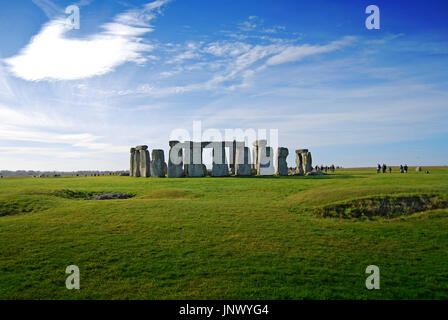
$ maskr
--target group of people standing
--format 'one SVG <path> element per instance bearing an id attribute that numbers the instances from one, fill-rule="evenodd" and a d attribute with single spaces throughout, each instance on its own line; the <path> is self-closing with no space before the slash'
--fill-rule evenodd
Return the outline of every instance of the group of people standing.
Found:
<path id="1" fill-rule="evenodd" d="M 321 165 L 320 168 L 317 164 L 315 168 L 316 172 L 320 172 L 319 171 L 327 173 L 328 169 L 329 170 L 333 173 L 335 172 L 335 167 L 333 163 L 331 166 L 325 166 Z"/>
<path id="2" fill-rule="evenodd" d="M 388 168 L 390 174 L 392 172 L 392 168 L 391 166 L 387 167 L 387 165 L 383 163 L 382 165 L 378 164 L 377 167 L 377 173 L 381 173 L 382 170 L 382 173 L 386 173 L 386 172 Z M 400 173 L 407 173 L 408 171 L 408 167 L 406 163 L 403 167 L 403 165 L 400 165 Z"/>

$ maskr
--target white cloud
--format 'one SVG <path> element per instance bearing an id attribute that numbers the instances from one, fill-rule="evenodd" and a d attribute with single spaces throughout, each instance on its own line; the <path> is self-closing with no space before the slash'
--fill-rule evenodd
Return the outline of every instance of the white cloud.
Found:
<path id="1" fill-rule="evenodd" d="M 107 23 L 101 26 L 103 31 L 83 39 L 72 39 L 67 36 L 68 31 L 64 19 L 57 18 L 44 25 L 40 32 L 32 38 L 29 44 L 21 50 L 19 54 L 5 60 L 11 72 L 16 76 L 30 81 L 49 80 L 71 80 L 87 78 L 105 74 L 112 71 L 118 66 L 127 62 L 143 63 L 148 59 L 142 53 L 153 50 L 153 46 L 142 43 L 142 38 L 138 38 L 154 29 L 147 23 L 156 16 L 154 12 L 167 2 L 159 0 L 146 5 L 140 10 L 131 10 L 117 16 L 112 23 Z"/>
<path id="2" fill-rule="evenodd" d="M 331 42 L 330 44 L 320 46 L 318 45 L 310 45 L 306 44 L 297 46 L 290 46 L 286 48 L 276 55 L 272 57 L 267 61 L 266 65 L 276 65 L 285 63 L 290 62 L 299 61 L 305 57 L 310 56 L 316 54 L 329 52 L 337 50 L 353 42 L 355 38 L 351 36 L 347 36 L 343 38 L 343 39 Z"/>

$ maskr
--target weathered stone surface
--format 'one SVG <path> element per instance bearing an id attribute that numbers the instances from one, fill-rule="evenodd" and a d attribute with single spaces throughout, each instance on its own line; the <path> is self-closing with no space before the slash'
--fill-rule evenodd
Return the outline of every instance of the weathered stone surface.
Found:
<path id="1" fill-rule="evenodd" d="M 164 159 L 164 151 L 160 149 L 153 149 L 151 153 L 151 157 L 152 159 L 150 163 L 151 171 L 150 169 L 151 177 L 165 177 L 165 171 L 166 165 Z"/>
<path id="2" fill-rule="evenodd" d="M 134 166 L 135 152 L 135 148 L 131 148 L 130 151 L 130 175 L 133 176 L 134 174 Z"/>
<path id="3" fill-rule="evenodd" d="M 299 175 L 303 175 L 304 174 L 303 165 L 302 152 L 301 154 L 300 150 L 296 150 L 296 169 L 295 174 Z"/>
<path id="4" fill-rule="evenodd" d="M 229 168 L 227 163 L 226 162 L 225 146 L 225 142 L 214 142 L 210 144 L 213 146 L 213 154 L 212 175 L 213 177 L 217 177 L 228 176 L 229 174 Z"/>
<path id="5" fill-rule="evenodd" d="M 233 140 L 231 145 L 229 157 L 229 173 L 230 175 L 234 175 L 236 172 L 236 154 L 237 144 L 236 140 Z"/>
<path id="6" fill-rule="evenodd" d="M 281 176 L 287 176 L 288 174 L 288 168 L 286 159 L 289 154 L 289 153 L 288 149 L 283 147 L 279 147 L 277 153 L 276 174 L 280 175 Z"/>
<path id="7" fill-rule="evenodd" d="M 305 173 L 312 172 L 313 168 L 312 165 L 312 161 L 311 152 L 307 152 L 304 158 L 304 169 Z"/>
<path id="8" fill-rule="evenodd" d="M 197 142 L 187 141 L 184 143 L 185 147 L 185 158 L 188 162 L 184 166 L 185 170 L 185 174 L 189 177 L 203 177 L 204 175 L 202 163 L 202 142 Z"/>
<path id="9" fill-rule="evenodd" d="M 313 171 L 315 172 L 310 172 L 306 173 L 306 176 L 315 176 L 326 175 L 324 172 L 320 171 Z"/>
<path id="10" fill-rule="evenodd" d="M 178 141 L 170 141 L 169 143 L 170 147 L 167 172 L 168 170 L 168 177 L 173 178 L 177 178 L 184 177 L 185 175 L 183 165 L 183 149 L 182 151 L 183 144 Z"/>
<path id="11" fill-rule="evenodd" d="M 259 145 L 259 157 L 258 155 L 259 164 L 258 175 L 266 176 L 273 175 L 275 172 L 274 163 L 273 152 L 273 148 L 271 147 L 260 147 Z"/>
<path id="12" fill-rule="evenodd" d="M 312 171 L 313 170 L 312 165 L 312 161 L 311 152 L 308 151 L 308 149 L 299 149 L 297 150 L 296 151 L 296 174 L 302 175 Z"/>
<path id="13" fill-rule="evenodd" d="M 420 166 L 416 167 L 416 171 L 419 172 L 423 171 L 422 170 L 422 168 L 423 167 Z"/>
<path id="14" fill-rule="evenodd" d="M 150 177 L 150 160 L 149 151 L 146 149 L 141 149 L 140 151 L 139 149 L 140 159 L 140 176 L 143 177 Z"/>
<path id="15" fill-rule="evenodd" d="M 146 145 L 139 145 L 138 147 L 137 145 L 135 149 L 138 150 L 147 150 L 148 148 L 148 146 Z"/>
<path id="16" fill-rule="evenodd" d="M 140 150 L 135 150 L 134 157 L 133 175 L 133 176 L 137 177 L 140 177 Z"/>
<path id="17" fill-rule="evenodd" d="M 88 198 L 88 200 L 105 200 L 122 199 L 128 199 L 130 196 L 128 194 L 124 193 L 104 193 L 102 194 L 97 194 L 96 196 Z"/>
<path id="18" fill-rule="evenodd" d="M 250 153 L 250 151 L 248 147 L 244 147 L 242 148 L 238 148 L 236 149 L 235 162 L 235 172 L 237 176 L 250 176 L 251 174 Z"/>
<path id="19" fill-rule="evenodd" d="M 267 140 L 263 140 L 265 139 L 261 140 L 257 140 L 253 142 L 253 158 L 254 162 L 252 167 L 256 170 L 257 170 L 257 174 L 258 174 L 260 167 L 260 153 L 262 149 L 266 147 L 267 143 Z"/>

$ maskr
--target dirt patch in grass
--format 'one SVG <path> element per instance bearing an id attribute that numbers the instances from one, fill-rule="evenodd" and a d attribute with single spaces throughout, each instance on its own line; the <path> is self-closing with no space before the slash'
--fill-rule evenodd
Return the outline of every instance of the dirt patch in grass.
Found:
<path id="1" fill-rule="evenodd" d="M 346 219 L 367 217 L 368 218 L 379 217 L 388 218 L 392 218 L 424 211 L 443 208 L 448 208 L 448 201 L 440 196 L 434 195 L 423 194 L 421 195 L 397 196 L 382 196 L 359 199 L 347 202 L 334 204 L 322 207 L 315 210 L 315 213 L 323 217 L 333 217 Z"/>
<path id="2" fill-rule="evenodd" d="M 4 200 L 0 201 L 0 217 L 14 215 L 30 213 L 34 212 L 41 211 L 48 209 L 48 206 L 40 202 L 35 200 L 28 199 L 26 200 Z"/>

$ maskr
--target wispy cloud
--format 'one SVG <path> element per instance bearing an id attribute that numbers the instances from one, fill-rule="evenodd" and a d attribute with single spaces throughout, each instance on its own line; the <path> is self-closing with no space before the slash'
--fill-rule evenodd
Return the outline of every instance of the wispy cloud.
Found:
<path id="1" fill-rule="evenodd" d="M 152 51 L 153 46 L 143 43 L 141 36 L 154 30 L 149 23 L 160 9 L 167 1 L 158 0 L 147 4 L 141 9 L 130 10 L 116 16 L 112 22 L 101 25 L 103 31 L 89 36 L 85 39 L 68 38 L 68 30 L 64 19 L 60 17 L 53 19 L 45 25 L 37 35 L 33 37 L 28 45 L 21 50 L 19 54 L 5 60 L 10 70 L 15 76 L 29 81 L 50 80 L 70 80 L 87 78 L 108 73 L 126 62 L 143 63 L 148 60 L 142 53 Z M 52 9 L 51 5 L 48 10 Z"/>

